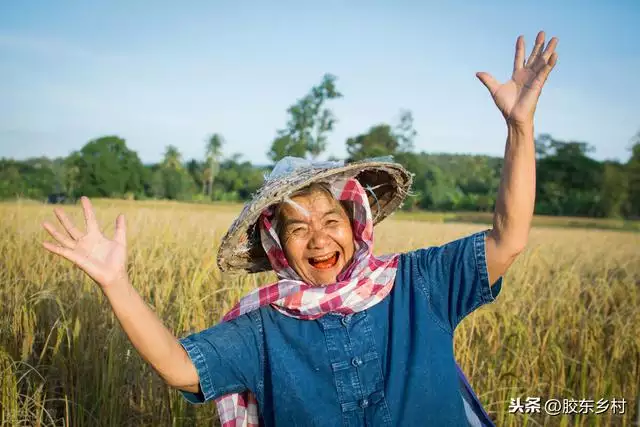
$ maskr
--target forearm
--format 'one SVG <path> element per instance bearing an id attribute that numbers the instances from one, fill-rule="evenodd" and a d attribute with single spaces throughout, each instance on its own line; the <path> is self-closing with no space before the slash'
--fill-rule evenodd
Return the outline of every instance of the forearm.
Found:
<path id="1" fill-rule="evenodd" d="M 534 210 L 536 177 L 535 172 L 535 150 L 533 124 L 520 125 L 508 124 L 508 134 L 505 151 L 504 162 L 494 215 L 492 232 L 497 245 L 517 253 L 523 249 L 527 241 Z"/>
<path id="2" fill-rule="evenodd" d="M 193 364 L 175 336 L 166 328 L 158 317 L 148 306 L 128 280 L 103 288 L 104 292 L 110 303 L 115 314 L 131 342 L 140 354 L 158 373 L 169 385 L 190 391 L 197 392 L 199 383 L 197 372 Z"/>

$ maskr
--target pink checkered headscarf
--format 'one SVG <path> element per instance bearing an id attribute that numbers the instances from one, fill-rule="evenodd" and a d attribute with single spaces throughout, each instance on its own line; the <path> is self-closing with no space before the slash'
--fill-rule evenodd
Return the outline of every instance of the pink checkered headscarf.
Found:
<path id="1" fill-rule="evenodd" d="M 314 320 L 330 312 L 346 314 L 362 311 L 380 302 L 391 290 L 394 283 L 398 261 L 398 254 L 375 257 L 373 253 L 373 219 L 366 192 L 355 178 L 332 181 L 329 188 L 337 201 L 352 201 L 354 205 L 352 223 L 355 249 L 352 261 L 340 274 L 335 283 L 325 286 L 314 286 L 303 282 L 295 271 L 289 266 L 277 233 L 273 207 L 266 209 L 262 214 L 259 221 L 262 245 L 279 280 L 275 283 L 257 289 L 244 297 L 223 317 L 223 321 L 227 321 L 266 305 L 270 305 L 285 315 L 303 320 Z M 222 427 L 259 427 L 258 408 L 256 398 L 250 391 L 226 395 L 215 400 Z"/>

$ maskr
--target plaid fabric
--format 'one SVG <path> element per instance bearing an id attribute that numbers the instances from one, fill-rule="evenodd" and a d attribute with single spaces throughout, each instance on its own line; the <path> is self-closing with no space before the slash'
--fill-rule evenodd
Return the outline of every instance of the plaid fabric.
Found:
<path id="1" fill-rule="evenodd" d="M 355 178 L 331 182 L 330 188 L 332 193 L 337 200 L 354 202 L 352 224 L 355 248 L 352 262 L 337 278 L 337 283 L 320 287 L 304 283 L 293 269 L 289 266 L 277 234 L 273 208 L 269 208 L 262 213 L 259 222 L 262 245 L 280 281 L 254 291 L 244 297 L 223 317 L 223 321 L 227 321 L 265 305 L 270 305 L 285 315 L 304 320 L 316 319 L 329 312 L 334 312 L 346 314 L 362 311 L 380 302 L 392 290 L 398 263 L 398 254 L 377 257 L 373 256 L 373 220 L 366 192 Z M 259 423 L 256 397 L 250 392 L 226 395 L 215 399 L 222 427 L 257 427 Z"/>

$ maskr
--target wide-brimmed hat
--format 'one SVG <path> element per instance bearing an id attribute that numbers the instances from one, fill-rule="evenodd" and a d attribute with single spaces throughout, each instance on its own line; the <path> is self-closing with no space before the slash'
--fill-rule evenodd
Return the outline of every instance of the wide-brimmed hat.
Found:
<path id="1" fill-rule="evenodd" d="M 401 165 L 393 161 L 392 157 L 388 156 L 347 163 L 340 161 L 314 162 L 306 159 L 294 157 L 286 157 L 276 163 L 271 173 L 266 177 L 263 185 L 245 206 L 222 239 L 219 249 L 217 260 L 220 270 L 224 272 L 246 272 L 253 273 L 272 270 L 271 266 L 260 240 L 260 234 L 257 222 L 261 214 L 266 208 L 280 203 L 293 193 L 315 182 L 330 182 L 335 179 L 356 178 L 367 192 L 375 226 L 401 206 L 411 187 L 413 175 Z"/>

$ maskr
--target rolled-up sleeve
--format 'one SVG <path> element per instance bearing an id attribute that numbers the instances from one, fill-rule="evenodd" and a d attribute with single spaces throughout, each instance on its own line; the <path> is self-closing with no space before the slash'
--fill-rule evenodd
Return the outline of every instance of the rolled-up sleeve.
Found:
<path id="1" fill-rule="evenodd" d="M 416 252 L 418 269 L 423 279 L 424 290 L 436 315 L 453 331 L 461 321 L 465 317 L 479 307 L 495 300 L 501 289 L 503 277 L 498 278 L 492 286 L 489 282 L 486 254 L 486 236 L 488 229 L 451 242 L 441 246 L 421 249 Z"/>
<path id="2" fill-rule="evenodd" d="M 182 395 L 191 403 L 203 403 L 231 393 L 237 393 L 249 390 L 254 391 L 260 374 L 260 362 L 259 349 L 260 343 L 259 328 L 250 315 L 246 314 L 232 320 L 220 323 L 210 328 L 183 338 L 179 340 L 195 366 L 199 377 L 200 389 L 198 393 L 181 391 Z"/>

